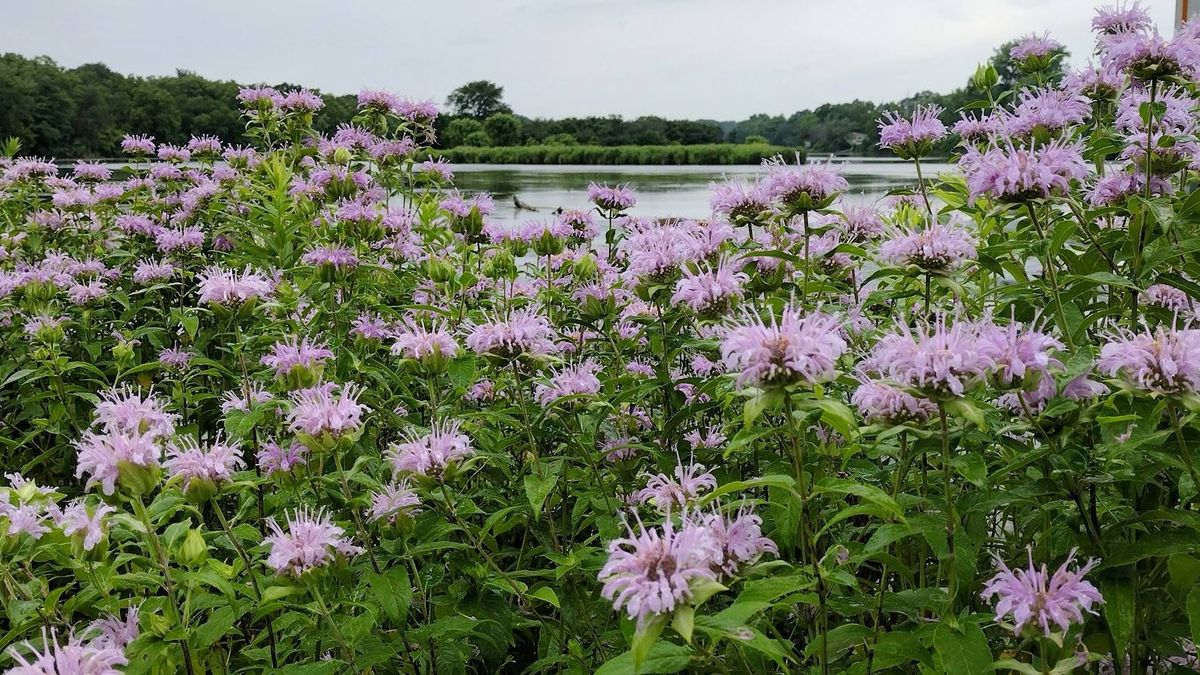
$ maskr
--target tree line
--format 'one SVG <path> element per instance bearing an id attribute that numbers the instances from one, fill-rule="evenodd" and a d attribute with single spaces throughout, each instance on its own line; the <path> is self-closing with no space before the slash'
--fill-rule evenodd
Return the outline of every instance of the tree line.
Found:
<path id="1" fill-rule="evenodd" d="M 0 137 L 20 137 L 25 153 L 58 158 L 117 156 L 120 137 L 126 133 L 146 133 L 165 143 L 184 143 L 194 135 L 214 135 L 231 142 L 244 141 L 244 123 L 236 99 L 239 83 L 209 79 L 182 69 L 172 76 L 126 76 L 98 63 L 65 69 L 46 56 L 30 58 L 11 53 L 0 56 Z M 459 87 L 447 96 L 445 113 L 438 119 L 439 147 L 590 146 L 753 144 L 802 148 L 811 153 L 877 153 L 877 120 L 886 110 L 910 110 L 918 104 L 936 103 L 946 108 L 943 122 L 953 123 L 959 109 L 982 95 L 969 84 L 946 94 L 925 91 L 900 101 L 880 104 L 866 101 L 826 104 L 788 116 L 759 114 L 741 121 L 675 120 L 650 115 L 628 120 L 616 115 L 554 119 L 528 118 L 515 113 L 503 100 L 503 86 L 479 80 Z M 322 93 L 325 105 L 315 124 L 318 131 L 328 133 L 349 122 L 355 111 L 357 96 Z M 1000 73 L 1002 86 L 1016 87 L 1018 76 L 1007 64 L 1008 43 L 997 50 L 991 61 Z M 282 83 L 273 86 L 282 90 L 296 89 L 298 85 Z"/>

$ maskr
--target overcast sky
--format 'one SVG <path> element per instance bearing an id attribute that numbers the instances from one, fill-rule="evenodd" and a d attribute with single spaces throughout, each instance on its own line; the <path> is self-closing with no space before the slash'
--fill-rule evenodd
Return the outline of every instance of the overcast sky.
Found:
<path id="1" fill-rule="evenodd" d="M 65 67 L 100 61 L 125 74 L 171 74 L 179 67 L 212 78 L 271 83 L 287 81 L 342 94 L 370 86 L 442 102 L 449 91 L 468 80 L 490 79 L 504 86 L 506 101 L 520 114 L 536 117 L 651 114 L 683 118 L 740 119 L 759 112 L 788 114 L 826 102 L 898 99 L 922 90 L 946 91 L 960 85 L 997 44 L 1030 31 L 1047 31 L 1070 48 L 1075 64 L 1085 63 L 1092 47 L 1089 29 L 1094 0 L 434 0 L 426 3 L 403 0 L 7 0 L 0 12 L 0 51 L 50 56 Z M 1175 0 L 1144 0 L 1165 34 L 1170 34 Z"/>

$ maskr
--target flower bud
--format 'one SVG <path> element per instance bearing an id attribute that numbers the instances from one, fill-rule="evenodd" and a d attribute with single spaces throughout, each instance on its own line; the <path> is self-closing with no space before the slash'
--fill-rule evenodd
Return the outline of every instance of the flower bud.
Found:
<path id="1" fill-rule="evenodd" d="M 138 464 L 122 460 L 118 462 L 118 484 L 124 492 L 136 496 L 150 494 L 157 486 L 161 479 L 161 469 L 157 466 L 150 466 Z"/>
<path id="2" fill-rule="evenodd" d="M 208 547 L 199 530 L 192 528 L 188 532 L 184 540 L 177 550 L 178 559 L 187 566 L 195 567 L 205 562 L 209 556 Z"/>

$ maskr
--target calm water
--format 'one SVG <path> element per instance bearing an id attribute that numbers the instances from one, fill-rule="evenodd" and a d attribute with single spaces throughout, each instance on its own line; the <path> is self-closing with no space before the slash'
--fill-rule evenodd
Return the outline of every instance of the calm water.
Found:
<path id="1" fill-rule="evenodd" d="M 486 191 L 493 195 L 497 206 L 492 217 L 503 222 L 513 223 L 547 216 L 557 208 L 589 208 L 585 192 L 589 182 L 628 183 L 637 191 L 638 202 L 631 212 L 639 216 L 699 218 L 710 215 L 708 184 L 729 177 L 752 178 L 764 172 L 760 166 L 591 166 L 459 165 L 454 167 L 456 187 L 467 193 Z M 850 185 L 847 201 L 870 204 L 882 197 L 890 190 L 915 185 L 916 173 L 911 163 L 886 160 L 855 159 L 842 162 L 835 161 Z M 921 167 L 927 178 L 947 169 L 946 164 L 932 164 Z M 512 201 L 515 195 L 524 203 L 538 209 L 537 213 L 517 209 Z"/>

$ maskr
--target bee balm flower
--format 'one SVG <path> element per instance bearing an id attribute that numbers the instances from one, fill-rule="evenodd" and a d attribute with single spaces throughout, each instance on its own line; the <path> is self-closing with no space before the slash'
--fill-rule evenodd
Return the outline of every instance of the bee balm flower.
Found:
<path id="1" fill-rule="evenodd" d="M 1081 569 L 1068 570 L 1076 552 L 1072 550 L 1065 562 L 1051 575 L 1044 564 L 1039 568 L 1034 565 L 1031 551 L 1028 569 L 1011 570 L 1000 558 L 996 560 L 1000 571 L 985 585 L 981 595 L 982 599 L 998 598 L 995 620 L 999 621 L 1007 615 L 1013 619 L 1015 633 L 1019 634 L 1026 625 L 1039 626 L 1047 637 L 1053 632 L 1051 624 L 1064 632 L 1073 624 L 1083 624 L 1085 612 L 1095 614 L 1091 606 L 1104 603 L 1102 595 L 1092 584 L 1082 578 L 1095 566 L 1096 561 L 1090 559 Z"/>

